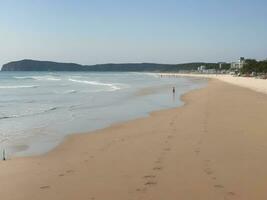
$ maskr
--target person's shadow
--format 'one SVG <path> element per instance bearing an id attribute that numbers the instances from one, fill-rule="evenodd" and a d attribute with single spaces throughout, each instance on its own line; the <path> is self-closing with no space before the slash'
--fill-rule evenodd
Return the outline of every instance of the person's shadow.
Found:
<path id="1" fill-rule="evenodd" d="M 176 88 L 174 87 L 172 89 L 173 97 L 172 98 L 174 103 L 175 101 L 176 97 L 175 99 Z"/>

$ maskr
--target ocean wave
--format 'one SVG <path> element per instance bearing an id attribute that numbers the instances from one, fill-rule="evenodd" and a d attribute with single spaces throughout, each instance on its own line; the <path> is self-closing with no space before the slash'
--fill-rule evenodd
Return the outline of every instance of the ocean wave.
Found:
<path id="1" fill-rule="evenodd" d="M 110 91 L 120 90 L 122 88 L 118 86 L 118 85 L 110 83 L 106 83 L 94 81 L 80 80 L 69 78 L 68 80 L 73 82 L 85 84 L 100 86 L 106 86 L 110 88 L 109 92 Z"/>
<path id="2" fill-rule="evenodd" d="M 62 95 L 63 94 L 71 94 L 78 93 L 78 91 L 76 90 L 67 90 L 65 91 L 54 91 L 53 93 L 58 95 L 58 94 Z"/>
<path id="3" fill-rule="evenodd" d="M 148 72 L 143 74 L 157 78 L 161 77 L 160 76 L 160 74 L 156 73 L 150 73 Z"/>
<path id="4" fill-rule="evenodd" d="M 71 94 L 79 92 L 76 90 L 67 90 L 69 91 L 65 91 L 64 94 Z"/>
<path id="5" fill-rule="evenodd" d="M 13 89 L 28 88 L 36 88 L 40 86 L 38 85 L 16 85 L 12 86 L 0 86 L 0 89 Z"/>
<path id="6" fill-rule="evenodd" d="M 11 117 L 4 116 L 2 117 L 0 117 L 0 121 L 2 119 L 7 119 Z"/>
<path id="7" fill-rule="evenodd" d="M 50 107 L 52 108 L 45 109 L 41 111 L 37 112 L 30 113 L 18 115 L 2 116 L 0 116 L 0 120 L 14 118 L 18 118 L 32 116 L 43 114 L 48 112 L 57 110 L 59 108 L 57 107 Z"/>
<path id="8" fill-rule="evenodd" d="M 26 76 L 15 76 L 12 78 L 19 79 L 32 79 L 32 77 Z"/>
<path id="9" fill-rule="evenodd" d="M 28 79 L 40 81 L 60 81 L 61 79 L 57 77 L 51 76 L 16 76 L 13 78 L 18 79 Z"/>
<path id="10" fill-rule="evenodd" d="M 59 108 L 57 107 L 53 107 L 49 109 L 42 112 L 44 112 L 53 111 Z"/>

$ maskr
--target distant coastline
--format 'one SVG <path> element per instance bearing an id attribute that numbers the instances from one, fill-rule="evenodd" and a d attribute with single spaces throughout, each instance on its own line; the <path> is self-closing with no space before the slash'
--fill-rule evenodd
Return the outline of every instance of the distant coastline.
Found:
<path id="1" fill-rule="evenodd" d="M 178 64 L 168 64 L 146 63 L 122 63 L 118 64 L 112 63 L 106 64 L 86 65 L 82 65 L 74 63 L 64 63 L 48 61 L 41 61 L 25 59 L 26 60 L 14 61 L 3 65 L 1 71 L 100 71 L 98 72 L 104 71 L 135 72 L 177 72 L 183 70 L 197 70 L 198 66 L 204 65 L 212 68 L 216 68 L 220 65 L 217 63 L 210 63 L 198 62 Z M 227 63 L 224 65 L 228 65 Z"/>

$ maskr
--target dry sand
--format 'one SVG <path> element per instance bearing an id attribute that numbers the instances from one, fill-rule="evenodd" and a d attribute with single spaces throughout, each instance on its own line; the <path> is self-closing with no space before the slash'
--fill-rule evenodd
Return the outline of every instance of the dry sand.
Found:
<path id="1" fill-rule="evenodd" d="M 215 80 L 211 80 L 206 88 L 191 92 L 184 96 L 185 106 L 178 108 L 152 113 L 150 117 L 140 119 L 120 124 L 95 132 L 97 134 L 86 134 L 72 135 L 54 150 L 42 156 L 12 159 L 5 162 L 0 162 L 0 200 L 74 200 L 164 200 L 229 200 L 233 199 L 252 200 L 267 200 L 267 186 L 267 125 L 266 121 L 267 105 L 267 96 L 263 94 Z"/>
<path id="2" fill-rule="evenodd" d="M 247 77 L 238 77 L 230 75 L 225 75 L 217 74 L 219 75 L 211 74 L 193 74 L 171 73 L 165 73 L 160 75 L 165 76 L 170 76 L 185 77 L 204 78 L 210 78 L 220 80 L 224 82 L 251 89 L 255 91 L 260 92 L 267 94 L 267 80 L 265 79 L 259 79 Z"/>

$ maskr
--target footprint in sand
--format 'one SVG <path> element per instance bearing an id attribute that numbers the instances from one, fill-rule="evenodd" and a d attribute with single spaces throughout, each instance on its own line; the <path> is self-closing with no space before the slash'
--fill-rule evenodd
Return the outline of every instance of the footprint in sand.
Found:
<path id="1" fill-rule="evenodd" d="M 145 192 L 146 190 L 146 188 L 137 188 L 136 191 L 139 192 Z"/>
<path id="2" fill-rule="evenodd" d="M 66 175 L 64 174 L 59 174 L 58 176 L 62 177 Z"/>
<path id="3" fill-rule="evenodd" d="M 168 148 L 165 148 L 164 151 L 170 151 L 172 149 Z"/>
<path id="4" fill-rule="evenodd" d="M 213 172 L 210 168 L 206 168 L 205 170 L 204 168 L 204 172 L 208 175 L 212 175 L 213 173 Z"/>
<path id="5" fill-rule="evenodd" d="M 230 196 L 234 196 L 237 195 L 233 192 L 228 192 L 227 194 Z"/>
<path id="6" fill-rule="evenodd" d="M 225 186 L 218 184 L 217 184 L 213 186 L 216 188 L 221 189 L 225 188 L 223 187 Z"/>
<path id="7" fill-rule="evenodd" d="M 153 175 L 147 175 L 142 178 L 148 179 L 146 178 L 155 178 L 157 176 Z"/>
<path id="8" fill-rule="evenodd" d="M 162 167 L 154 167 L 153 170 L 162 170 Z"/>
<path id="9" fill-rule="evenodd" d="M 151 185 L 156 185 L 157 183 L 158 182 L 149 181 L 144 184 L 144 185 L 153 186 Z"/>
<path id="10" fill-rule="evenodd" d="M 74 173 L 74 170 L 67 170 L 66 173 Z"/>
<path id="11" fill-rule="evenodd" d="M 194 151 L 197 155 L 200 153 L 200 149 L 199 151 L 198 149 Z"/>
<path id="12" fill-rule="evenodd" d="M 50 186 L 48 185 L 44 186 L 41 186 L 40 189 L 50 189 Z"/>

